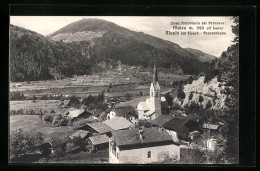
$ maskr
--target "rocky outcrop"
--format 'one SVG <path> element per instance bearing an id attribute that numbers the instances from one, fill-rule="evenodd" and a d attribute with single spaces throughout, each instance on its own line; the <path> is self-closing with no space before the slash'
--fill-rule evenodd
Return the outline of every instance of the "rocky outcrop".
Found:
<path id="1" fill-rule="evenodd" d="M 217 78 L 213 78 L 213 79 L 206 83 L 204 83 L 204 76 L 202 76 L 192 82 L 192 84 L 188 84 L 183 87 L 183 92 L 185 93 L 185 97 L 184 99 L 180 99 L 176 97 L 173 101 L 175 106 L 178 106 L 182 108 L 193 107 L 199 106 L 200 107 L 208 109 L 214 109 L 219 110 L 224 109 L 226 108 L 225 103 L 226 98 L 228 98 L 229 91 L 230 92 L 233 88 L 230 86 L 226 86 L 226 82 L 219 82 L 218 83 Z"/>

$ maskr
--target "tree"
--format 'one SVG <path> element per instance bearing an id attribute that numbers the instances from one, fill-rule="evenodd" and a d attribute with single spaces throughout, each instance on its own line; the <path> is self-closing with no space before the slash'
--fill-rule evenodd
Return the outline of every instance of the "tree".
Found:
<path id="1" fill-rule="evenodd" d="M 208 109 L 212 107 L 212 105 L 210 101 L 208 101 L 205 107 L 205 109 Z"/>
<path id="2" fill-rule="evenodd" d="M 192 100 L 193 96 L 193 93 L 190 93 L 189 98 L 189 100 Z"/>
<path id="3" fill-rule="evenodd" d="M 203 98 L 200 94 L 199 98 L 199 102 L 202 103 L 204 99 Z"/>
<path id="4" fill-rule="evenodd" d="M 177 96 L 179 99 L 184 99 L 185 97 L 185 93 L 183 91 L 183 87 L 180 85 L 178 89 Z"/>
<path id="5" fill-rule="evenodd" d="M 126 93 L 125 96 L 126 100 L 130 100 L 132 96 L 130 95 L 132 94 Z"/>
<path id="6" fill-rule="evenodd" d="M 80 106 L 80 102 L 76 96 L 71 96 L 70 100 L 68 104 L 69 107 L 73 107 L 78 108 Z"/>
<path id="7" fill-rule="evenodd" d="M 165 94 L 165 98 L 167 102 L 169 105 L 170 106 L 174 105 L 173 104 L 173 97 L 171 96 L 169 92 Z"/>
<path id="8" fill-rule="evenodd" d="M 43 137 L 42 133 L 38 132 L 24 132 L 23 129 L 20 128 L 20 129 L 11 132 L 10 137 L 10 151 L 11 155 L 13 155 L 17 157 L 22 154 L 27 154 L 25 153 L 33 152 L 35 148 L 35 145 L 38 144 L 43 143 Z"/>

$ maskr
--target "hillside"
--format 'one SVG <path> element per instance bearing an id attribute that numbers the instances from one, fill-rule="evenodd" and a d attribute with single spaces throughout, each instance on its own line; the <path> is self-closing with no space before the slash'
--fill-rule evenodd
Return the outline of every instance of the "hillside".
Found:
<path id="1" fill-rule="evenodd" d="M 185 50 L 186 50 L 197 57 L 198 59 L 199 60 L 203 62 L 207 62 L 209 63 L 213 61 L 213 60 L 217 58 L 217 57 L 214 56 L 203 52 L 199 50 L 191 48 L 185 48 Z"/>
<path id="2" fill-rule="evenodd" d="M 86 61 L 85 57 L 73 47 L 68 46 L 62 42 L 57 42 L 46 39 L 44 36 L 26 29 L 12 25 L 10 25 L 10 35 L 9 39 L 10 51 L 10 77 L 11 81 L 21 81 L 26 80 L 30 81 L 35 80 L 42 80 L 51 79 L 55 77 L 70 76 L 74 74 L 85 74 L 90 72 L 90 63 Z"/>
<path id="3" fill-rule="evenodd" d="M 148 35 L 141 32 L 135 32 L 119 26 L 113 23 L 104 20 L 96 19 L 84 19 L 70 24 L 45 37 L 44 36 L 30 30 L 12 25 L 10 25 L 10 75 L 11 81 L 21 81 L 25 80 L 30 81 L 35 80 L 58 79 L 67 76 L 90 74 L 100 70 L 100 63 L 103 62 L 116 66 L 119 59 L 123 64 L 128 65 L 140 65 L 146 67 L 152 66 L 154 61 L 157 63 L 157 66 L 186 74 L 196 74 L 202 72 L 208 67 L 209 63 L 198 60 L 196 56 L 181 48 L 178 44 Z"/>
<path id="4" fill-rule="evenodd" d="M 111 22 L 99 19 L 83 19 L 76 22 L 72 23 L 49 35 L 47 37 L 52 40 L 57 41 L 61 40 L 71 45 L 76 44 L 78 45 L 82 54 L 87 56 L 92 59 L 97 63 L 103 61 L 110 62 L 114 62 L 121 59 L 122 64 L 133 65 L 151 66 L 155 59 L 158 66 L 162 66 L 167 68 L 171 68 L 180 66 L 184 73 L 185 74 L 192 74 L 202 72 L 209 64 L 198 60 L 197 57 L 188 52 L 177 44 L 139 32 L 135 32 L 117 25 Z"/>

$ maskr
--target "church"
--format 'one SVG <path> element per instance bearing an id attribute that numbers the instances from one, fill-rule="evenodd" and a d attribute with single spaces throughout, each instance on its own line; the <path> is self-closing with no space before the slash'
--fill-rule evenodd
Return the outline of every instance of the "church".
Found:
<path id="1" fill-rule="evenodd" d="M 149 120 L 153 120 L 163 114 L 168 114 L 169 110 L 169 106 L 164 97 L 161 98 L 159 81 L 158 80 L 158 75 L 156 66 L 154 63 L 153 80 L 150 87 L 150 97 L 145 100 L 147 101 L 141 102 L 137 105 L 138 117 L 138 119 L 142 120 L 144 119 Z"/>

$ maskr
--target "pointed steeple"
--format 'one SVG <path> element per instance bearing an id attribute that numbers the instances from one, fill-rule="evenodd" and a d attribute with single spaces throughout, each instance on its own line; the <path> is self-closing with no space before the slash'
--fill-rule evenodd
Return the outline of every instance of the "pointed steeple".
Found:
<path id="1" fill-rule="evenodd" d="M 154 62 L 154 67 L 153 80 L 154 85 L 156 82 L 158 82 L 158 75 L 156 65 Z"/>

